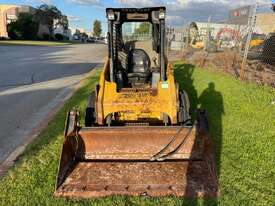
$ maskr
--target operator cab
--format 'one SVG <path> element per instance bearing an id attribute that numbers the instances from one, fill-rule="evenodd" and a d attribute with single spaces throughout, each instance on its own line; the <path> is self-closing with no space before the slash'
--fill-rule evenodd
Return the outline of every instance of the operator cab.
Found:
<path id="1" fill-rule="evenodd" d="M 156 87 L 158 82 L 161 78 L 164 82 L 166 78 L 165 70 L 166 63 L 164 51 L 165 25 L 164 21 L 165 17 L 165 7 L 156 7 L 154 8 L 143 8 L 139 9 L 133 8 L 107 9 L 108 26 L 110 69 L 110 81 L 116 83 L 118 90 L 125 88 L 147 88 Z"/>

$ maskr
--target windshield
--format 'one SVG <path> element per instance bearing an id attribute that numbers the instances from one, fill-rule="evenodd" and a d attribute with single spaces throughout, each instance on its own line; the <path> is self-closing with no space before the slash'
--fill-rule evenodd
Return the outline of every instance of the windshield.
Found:
<path id="1" fill-rule="evenodd" d="M 152 38 L 152 24 L 148 22 L 124 22 L 122 26 L 122 34 L 123 40 L 124 42 L 131 41 L 142 41 L 151 40 Z"/>

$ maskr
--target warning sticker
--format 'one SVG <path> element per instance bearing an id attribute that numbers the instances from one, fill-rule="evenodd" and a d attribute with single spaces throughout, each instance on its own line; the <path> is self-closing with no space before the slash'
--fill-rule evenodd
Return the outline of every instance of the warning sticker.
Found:
<path id="1" fill-rule="evenodd" d="M 162 82 L 161 85 L 162 89 L 168 89 L 169 87 L 167 82 Z"/>

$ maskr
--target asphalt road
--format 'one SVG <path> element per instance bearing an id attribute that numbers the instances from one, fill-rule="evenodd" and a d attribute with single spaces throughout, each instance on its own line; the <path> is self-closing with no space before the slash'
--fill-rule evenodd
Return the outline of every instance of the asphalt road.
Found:
<path id="1" fill-rule="evenodd" d="M 103 63 L 103 59 L 107 52 L 107 47 L 102 44 L 81 44 L 75 45 L 52 47 L 24 46 L 0 46 L 0 163 L 4 161 L 11 153 L 27 139 L 30 134 L 61 101 L 73 91 L 73 87 L 83 79 L 86 73 L 98 64 Z"/>

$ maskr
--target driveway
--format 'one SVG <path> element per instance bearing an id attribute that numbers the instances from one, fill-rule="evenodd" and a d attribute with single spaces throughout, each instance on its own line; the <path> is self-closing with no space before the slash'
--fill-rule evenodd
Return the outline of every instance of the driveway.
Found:
<path id="1" fill-rule="evenodd" d="M 24 46 L 0 46 L 0 163 L 4 161 L 15 149 L 27 140 L 31 133 L 50 113 L 55 108 L 62 102 L 62 100 L 72 93 L 74 86 L 78 84 L 85 76 L 88 72 L 98 64 L 103 63 L 103 59 L 107 52 L 107 47 L 102 44 L 80 44 L 74 45 L 52 47 Z"/>

